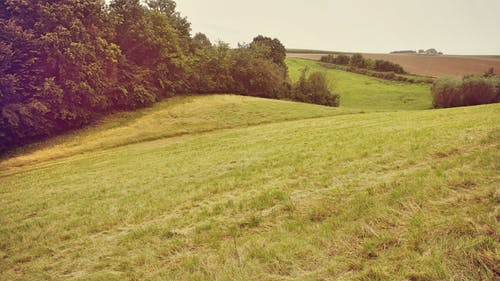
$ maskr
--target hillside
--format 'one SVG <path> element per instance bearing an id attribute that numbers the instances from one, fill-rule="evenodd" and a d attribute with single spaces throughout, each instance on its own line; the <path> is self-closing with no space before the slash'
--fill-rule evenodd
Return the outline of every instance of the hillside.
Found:
<path id="1" fill-rule="evenodd" d="M 142 111 L 113 116 L 86 130 L 74 132 L 18 152 L 39 163 L 3 161 L 0 179 L 0 280 L 412 280 L 493 280 L 498 249 L 498 204 L 500 116 L 500 104 L 454 109 L 353 114 L 353 110 L 328 108 L 303 104 L 224 95 L 178 98 Z M 67 152 L 66 157 L 51 157 L 59 151 Z"/>
<path id="2" fill-rule="evenodd" d="M 498 75 L 500 68 L 500 58 L 496 56 L 435 56 L 415 55 L 407 54 L 363 54 L 364 57 L 376 60 L 377 59 L 390 61 L 401 65 L 409 73 L 436 77 L 443 76 L 461 76 L 472 73 L 483 73 L 490 68 L 493 67 Z M 325 53 L 320 53 L 316 54 L 310 52 L 306 53 L 289 53 L 286 55 L 290 58 L 302 58 L 306 59 L 319 60 Z"/>
<path id="3" fill-rule="evenodd" d="M 411 84 L 384 80 L 335 69 L 329 69 L 316 62 L 306 59 L 288 58 L 286 61 L 288 67 L 291 80 L 296 82 L 299 78 L 302 70 L 307 67 L 310 72 L 315 71 L 325 72 L 332 83 L 332 91 L 341 95 L 340 107 L 350 108 L 388 110 L 405 110 L 428 109 L 432 106 L 430 91 L 430 86 L 426 84 Z"/>
<path id="4" fill-rule="evenodd" d="M 98 151 L 130 144 L 170 137 L 207 132 L 217 130 L 282 121 L 312 118 L 357 113 L 361 110 L 349 109 L 341 109 L 302 103 L 229 95 L 206 95 L 202 96 L 182 96 L 171 98 L 157 104 L 150 108 L 135 111 L 121 112 L 104 118 L 97 123 L 84 129 L 74 131 L 45 141 L 22 147 L 5 156 L 4 161 L 0 162 L 0 170 L 69 156 L 85 152 Z"/>

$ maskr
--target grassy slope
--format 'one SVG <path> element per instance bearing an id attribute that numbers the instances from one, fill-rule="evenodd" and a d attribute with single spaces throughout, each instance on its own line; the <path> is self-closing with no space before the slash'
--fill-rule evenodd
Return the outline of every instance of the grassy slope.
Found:
<path id="1" fill-rule="evenodd" d="M 300 76 L 301 70 L 305 67 L 309 67 L 310 71 L 321 71 L 326 72 L 332 83 L 332 90 L 341 95 L 341 107 L 369 109 L 402 110 L 427 109 L 431 107 L 430 86 L 423 84 L 412 84 L 389 81 L 334 69 L 328 69 L 321 66 L 318 62 L 302 59 L 289 58 L 287 61 L 291 78 L 295 82 Z"/>
<path id="2" fill-rule="evenodd" d="M 229 95 L 207 95 L 205 96 L 192 96 L 176 97 L 157 104 L 150 108 L 133 112 L 123 112 L 107 117 L 97 124 L 81 130 L 74 131 L 58 137 L 14 151 L 5 161 L 0 162 L 0 171 L 8 168 L 41 162 L 91 151 L 103 150 L 119 146 L 167 137 L 204 132 L 227 128 L 241 127 L 279 121 L 292 120 L 356 113 L 360 110 L 342 109 L 299 103 Z"/>
<path id="3" fill-rule="evenodd" d="M 492 279 L 498 248 L 499 159 L 500 105 L 494 105 L 444 110 L 371 113 L 282 122 L 134 143 L 137 130 L 153 133 L 162 130 L 183 130 L 198 132 L 211 128 L 342 113 L 335 110 L 289 103 L 283 109 L 280 102 L 227 96 L 223 99 L 239 99 L 238 105 L 255 102 L 242 116 L 233 106 L 211 107 L 209 100 L 218 105 L 217 98 L 207 97 L 203 104 L 190 103 L 178 109 L 182 122 L 172 122 L 172 111 L 155 108 L 127 117 L 124 126 L 108 133 L 105 126 L 116 127 L 120 120 L 81 132 L 83 146 L 92 145 L 92 139 L 108 139 L 114 144 L 133 138 L 132 144 L 53 160 L 40 156 L 45 162 L 0 172 L 0 280 L 331 280 L 467 280 Z M 124 140 L 115 142 L 113 135 Z"/>

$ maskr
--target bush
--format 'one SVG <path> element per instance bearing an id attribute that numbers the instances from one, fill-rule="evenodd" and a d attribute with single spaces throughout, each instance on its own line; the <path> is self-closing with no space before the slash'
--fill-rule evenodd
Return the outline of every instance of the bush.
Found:
<path id="1" fill-rule="evenodd" d="M 404 74 L 406 73 L 402 67 L 398 64 L 393 63 L 388 61 L 382 60 L 377 60 L 375 61 L 374 70 L 384 72 L 394 72 L 398 74 Z"/>
<path id="2" fill-rule="evenodd" d="M 301 77 L 297 83 L 293 87 L 293 99 L 298 101 L 317 104 L 338 107 L 340 102 L 340 95 L 332 93 L 329 89 L 329 82 L 327 78 L 325 73 L 319 72 L 313 73 L 306 79 L 307 69 L 304 69 L 302 73 Z"/>
<path id="3" fill-rule="evenodd" d="M 335 59 L 334 63 L 341 65 L 348 65 L 350 62 L 350 57 L 346 55 L 338 55 Z"/>
<path id="4" fill-rule="evenodd" d="M 367 62 L 363 57 L 361 54 L 354 54 L 350 59 L 350 64 L 352 67 L 361 68 L 366 68 L 368 64 L 367 63 Z"/>
<path id="5" fill-rule="evenodd" d="M 370 69 L 381 72 L 393 72 L 399 74 L 406 74 L 406 72 L 401 65 L 389 61 L 381 60 L 376 60 L 366 59 L 360 54 L 355 54 L 350 57 L 346 55 L 341 55 L 335 56 L 329 53 L 329 55 L 321 57 L 320 61 L 322 62 L 340 65 L 349 65 L 353 68 L 362 69 Z"/>
<path id="6" fill-rule="evenodd" d="M 432 87 L 431 91 L 433 99 L 433 104 L 434 108 L 443 108 L 460 106 L 462 104 L 461 89 L 461 80 L 457 78 L 449 77 L 444 77 L 446 78 L 441 78 L 435 81 Z"/>
<path id="7" fill-rule="evenodd" d="M 325 56 L 322 56 L 320 59 L 321 62 L 330 63 L 335 63 L 333 62 L 335 58 L 334 55 L 330 54 L 329 54 Z"/>
<path id="8" fill-rule="evenodd" d="M 493 77 L 470 76 L 464 78 L 462 86 L 463 105 L 468 106 L 473 105 L 486 104 L 498 102 L 497 95 L 497 90 L 498 80 Z"/>
<path id="9" fill-rule="evenodd" d="M 496 76 L 488 77 L 473 75 L 467 75 L 462 78 L 464 79 L 454 78 L 441 78 L 435 81 L 432 87 L 433 104 L 435 108 L 443 108 L 463 106 L 467 106 L 493 103 L 500 102 L 500 78 Z"/>
<path id="10" fill-rule="evenodd" d="M 350 57 L 346 55 L 339 55 L 335 56 L 331 54 L 330 54 L 326 56 L 322 56 L 320 60 L 322 62 L 335 64 L 340 65 L 349 65 L 350 61 Z"/>

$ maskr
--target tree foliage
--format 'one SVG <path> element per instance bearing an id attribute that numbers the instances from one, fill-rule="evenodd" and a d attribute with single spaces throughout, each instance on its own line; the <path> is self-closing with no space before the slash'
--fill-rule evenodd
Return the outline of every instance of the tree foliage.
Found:
<path id="1" fill-rule="evenodd" d="M 274 39 L 260 35 L 255 37 L 250 45 L 251 48 L 262 48 L 263 50 L 264 57 L 271 60 L 274 63 L 280 67 L 286 68 L 285 62 L 286 56 L 286 49 L 278 39 Z"/>
<path id="2" fill-rule="evenodd" d="M 103 0 L 64 0 L 56 1 L 44 0 L 22 1 L 0 0 L 0 151 L 41 138 L 86 125 L 99 116 L 118 110 L 133 109 L 149 105 L 163 98 L 186 93 L 233 93 L 271 98 L 294 99 L 285 64 L 286 50 L 279 40 L 259 35 L 249 44 L 233 49 L 221 42 L 212 44 L 206 35 L 199 33 L 191 37 L 191 23 L 176 10 L 176 3 L 172 0 L 113 0 L 108 6 Z"/>
<path id="3" fill-rule="evenodd" d="M 484 104 L 495 103 L 500 102 L 500 77 L 492 75 L 465 75 L 462 79 L 453 77 L 446 77 L 436 80 L 432 87 L 433 104 L 435 108 L 443 108 Z"/>
<path id="4" fill-rule="evenodd" d="M 320 61 L 339 65 L 348 65 L 355 69 L 367 69 L 376 71 L 381 72 L 393 72 L 399 74 L 406 74 L 405 70 L 398 64 L 383 60 L 376 60 L 374 61 L 363 57 L 362 54 L 355 54 L 351 56 L 341 54 L 339 55 L 335 55 L 329 54 L 321 57 Z"/>
<path id="5" fill-rule="evenodd" d="M 303 69 L 300 77 L 298 81 L 293 86 L 293 96 L 295 100 L 303 102 L 312 103 L 330 106 L 339 106 L 340 102 L 340 95 L 330 92 L 330 83 L 327 78 L 326 74 L 321 72 L 315 72 L 307 76 L 308 70 L 307 68 Z"/>
<path id="6" fill-rule="evenodd" d="M 336 64 L 341 65 L 349 65 L 350 63 L 350 56 L 341 54 L 339 55 L 334 56 L 336 55 L 329 54 L 329 55 L 321 57 L 320 61 L 328 63 Z"/>

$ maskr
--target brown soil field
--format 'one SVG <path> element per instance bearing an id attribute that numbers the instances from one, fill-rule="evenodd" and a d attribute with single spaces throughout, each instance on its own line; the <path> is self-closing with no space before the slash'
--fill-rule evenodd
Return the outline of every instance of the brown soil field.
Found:
<path id="1" fill-rule="evenodd" d="M 478 73 L 483 73 L 487 70 L 492 67 L 495 69 L 496 74 L 500 74 L 500 56 L 450 56 L 446 55 L 442 56 L 434 56 L 403 54 L 363 54 L 363 56 L 372 59 L 381 59 L 400 64 L 407 72 L 414 74 L 437 77 L 442 76 L 461 76 L 465 74 Z M 302 58 L 318 60 L 325 54 L 292 53 L 288 53 L 288 57 Z"/>

